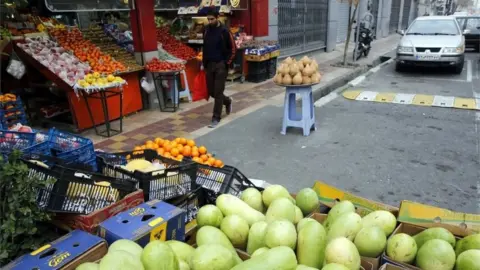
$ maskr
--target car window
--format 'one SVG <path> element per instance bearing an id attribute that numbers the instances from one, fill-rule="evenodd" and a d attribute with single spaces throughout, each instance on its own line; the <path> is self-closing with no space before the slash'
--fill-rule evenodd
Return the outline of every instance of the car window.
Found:
<path id="1" fill-rule="evenodd" d="M 468 18 L 467 21 L 465 29 L 477 31 L 480 26 L 480 18 Z"/>
<path id="2" fill-rule="evenodd" d="M 453 20 L 415 20 L 412 24 L 408 30 L 407 35 L 417 35 L 415 34 L 422 35 L 456 35 L 460 34 L 456 22 Z"/>
<path id="3" fill-rule="evenodd" d="M 463 29 L 465 24 L 466 18 L 457 18 L 457 21 L 461 29 Z"/>

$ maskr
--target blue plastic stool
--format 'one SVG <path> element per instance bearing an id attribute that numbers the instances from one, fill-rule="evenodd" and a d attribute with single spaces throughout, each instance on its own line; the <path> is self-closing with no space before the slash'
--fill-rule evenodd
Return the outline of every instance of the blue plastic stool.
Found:
<path id="1" fill-rule="evenodd" d="M 281 134 L 286 135 L 287 127 L 296 127 L 303 128 L 303 136 L 309 136 L 311 129 L 316 130 L 315 124 L 314 101 L 313 103 L 312 86 L 290 86 L 286 88 L 284 107 L 284 114 Z M 296 108 L 296 95 L 301 95 L 302 106 L 301 113 L 297 113 Z"/>

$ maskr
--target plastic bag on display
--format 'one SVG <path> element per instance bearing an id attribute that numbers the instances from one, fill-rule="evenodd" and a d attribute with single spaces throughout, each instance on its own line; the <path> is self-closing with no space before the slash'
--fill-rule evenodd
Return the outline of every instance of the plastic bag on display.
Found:
<path id="1" fill-rule="evenodd" d="M 15 78 L 19 80 L 24 76 L 26 70 L 24 64 L 20 61 L 13 59 L 11 59 L 7 68 L 7 72 Z"/>
<path id="2" fill-rule="evenodd" d="M 141 79 L 141 86 L 143 90 L 147 93 L 152 93 L 155 89 L 154 81 L 153 80 L 152 75 L 151 73 L 147 73 L 147 75 Z"/>
<path id="3" fill-rule="evenodd" d="M 209 96 L 206 81 L 206 76 L 205 72 L 202 68 L 199 73 L 196 76 L 194 80 L 194 84 L 192 90 L 192 101 L 196 101 L 204 99 L 208 101 L 209 100 Z"/>

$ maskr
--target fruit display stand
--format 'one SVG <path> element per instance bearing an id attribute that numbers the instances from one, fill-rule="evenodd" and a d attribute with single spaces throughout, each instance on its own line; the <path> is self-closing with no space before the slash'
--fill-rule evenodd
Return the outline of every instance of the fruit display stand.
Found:
<path id="1" fill-rule="evenodd" d="M 169 33 L 169 27 L 165 26 L 162 26 L 156 29 L 157 35 L 157 40 L 162 49 L 175 58 L 185 62 L 185 69 L 186 79 L 181 77 L 181 82 L 184 89 L 188 86 L 193 86 L 195 78 L 200 71 L 200 62 L 196 60 L 197 52 L 192 48 L 178 40 L 173 36 Z M 158 57 L 162 60 L 167 60 L 160 57 Z"/>
<path id="2" fill-rule="evenodd" d="M 172 60 L 162 61 L 157 58 L 153 58 L 146 66 L 146 70 L 152 73 L 156 95 L 159 103 L 159 107 L 162 112 L 168 111 L 169 112 L 175 112 L 179 106 L 180 97 L 188 97 L 189 101 L 191 101 L 189 86 L 185 69 L 184 61 Z M 182 95 L 181 93 L 178 77 L 182 78 L 185 82 L 186 79 L 187 81 Z M 167 105 L 169 100 L 171 101 L 171 105 Z M 162 82 L 167 81 L 167 86 Z M 172 84 L 168 88 L 168 83 Z"/>
<path id="3" fill-rule="evenodd" d="M 120 78 L 117 82 L 112 74 L 105 78 L 101 78 L 98 73 L 86 75 L 87 80 L 90 80 L 93 84 L 93 80 L 97 80 L 101 82 L 102 86 L 93 86 L 85 87 L 85 80 L 77 82 L 77 83 L 74 87 L 75 92 L 80 94 L 83 98 L 85 102 L 91 122 L 97 135 L 105 137 L 110 137 L 122 133 L 123 129 L 123 86 L 127 82 Z M 95 123 L 95 118 L 89 101 L 98 100 L 101 104 L 104 119 L 105 129 L 104 131 L 98 131 L 98 125 L 100 124 Z M 118 96 L 118 113 L 119 117 L 117 118 L 119 122 L 119 129 L 112 129 L 111 124 L 111 119 L 109 116 L 109 111 L 112 111 L 114 108 L 106 102 L 115 100 Z M 105 85 L 103 81 L 107 82 Z"/>
<path id="4" fill-rule="evenodd" d="M 80 99 L 76 94 L 73 88 L 74 80 L 68 82 L 61 77 L 47 66 L 36 60 L 33 55 L 29 54 L 23 49 L 16 43 L 14 49 L 17 54 L 24 64 L 31 66 L 44 76 L 48 80 L 52 81 L 55 85 L 66 93 L 70 111 L 72 115 L 73 126 L 72 131 L 79 132 L 94 126 L 89 116 L 87 105 L 84 99 Z M 141 110 L 143 106 L 141 96 L 140 86 L 138 78 L 138 71 L 122 74 L 122 78 L 126 80 L 127 84 L 123 86 L 123 95 L 125 102 L 122 103 L 122 111 L 124 116 Z M 92 114 L 95 119 L 97 124 L 101 124 L 105 122 L 105 116 L 102 107 L 102 102 L 98 100 L 92 100 L 89 104 Z M 111 110 L 109 109 L 108 114 L 109 118 L 107 120 L 119 119 L 120 115 L 118 109 Z M 118 108 L 119 103 L 118 99 L 109 99 L 107 108 Z"/>

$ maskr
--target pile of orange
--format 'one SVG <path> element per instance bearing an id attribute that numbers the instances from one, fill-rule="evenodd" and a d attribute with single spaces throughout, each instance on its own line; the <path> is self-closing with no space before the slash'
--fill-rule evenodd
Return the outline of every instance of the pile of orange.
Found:
<path id="1" fill-rule="evenodd" d="M 214 158 L 207 150 L 206 146 L 197 146 L 195 141 L 190 139 L 182 138 L 177 138 L 171 141 L 166 139 L 159 138 L 155 138 L 155 140 L 150 140 L 146 141 L 144 145 L 134 147 L 134 151 L 138 151 L 148 149 L 156 150 L 158 154 L 166 158 L 173 159 L 178 161 L 182 161 L 184 157 L 190 157 L 195 162 L 206 165 L 219 168 L 223 167 L 224 165 L 222 160 Z"/>

